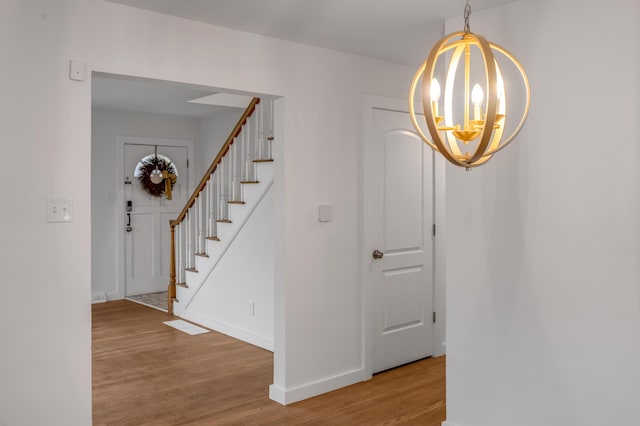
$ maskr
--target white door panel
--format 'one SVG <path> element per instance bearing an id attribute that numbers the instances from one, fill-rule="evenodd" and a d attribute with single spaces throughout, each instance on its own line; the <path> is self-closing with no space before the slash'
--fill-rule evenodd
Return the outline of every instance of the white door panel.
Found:
<path id="1" fill-rule="evenodd" d="M 384 210 L 384 248 L 386 253 L 422 248 L 423 244 L 422 236 L 423 208 L 423 182 L 422 171 L 423 167 L 422 154 L 423 147 L 415 141 L 414 135 L 403 130 L 391 130 L 382 136 L 382 142 L 384 146 L 383 158 L 384 190 L 383 198 Z"/>
<path id="2" fill-rule="evenodd" d="M 433 242 L 431 231 L 433 220 L 433 156 L 431 151 L 414 132 L 407 113 L 377 109 L 372 109 L 372 140 L 367 141 L 366 150 L 365 174 L 366 178 L 365 201 L 367 219 L 366 240 L 371 242 L 370 250 L 378 249 L 384 253 L 384 257 L 378 260 L 371 258 L 365 285 L 371 286 L 373 317 L 372 371 L 377 372 L 423 358 L 433 354 Z"/>
<path id="3" fill-rule="evenodd" d="M 131 232 L 125 232 L 125 296 L 161 291 L 165 291 L 169 282 L 170 233 L 168 224 L 170 219 L 175 219 L 188 199 L 188 171 L 187 166 L 188 146 L 157 146 L 157 154 L 168 157 L 177 169 L 178 178 L 172 192 L 172 200 L 168 200 L 164 197 L 153 197 L 143 190 L 134 172 L 139 161 L 146 156 L 155 154 L 155 145 L 124 143 L 124 200 L 132 202 L 131 221 Z M 125 223 L 129 222 L 126 211 L 125 213 Z"/>

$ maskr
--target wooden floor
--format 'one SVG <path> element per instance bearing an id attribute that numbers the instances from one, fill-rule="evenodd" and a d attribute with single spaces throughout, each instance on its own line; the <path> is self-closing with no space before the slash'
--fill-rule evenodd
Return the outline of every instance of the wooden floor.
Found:
<path id="1" fill-rule="evenodd" d="M 93 425 L 401 425 L 439 426 L 445 418 L 445 357 L 424 360 L 376 375 L 370 380 L 285 407 L 268 399 L 268 385 L 272 383 L 273 353 L 214 332 L 191 336 L 162 324 L 166 320 L 175 318 L 156 310 L 126 300 L 93 305 Z"/>

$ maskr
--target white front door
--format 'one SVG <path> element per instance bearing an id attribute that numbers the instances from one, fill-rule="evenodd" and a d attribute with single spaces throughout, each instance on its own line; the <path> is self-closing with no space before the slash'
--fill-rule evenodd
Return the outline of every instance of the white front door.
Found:
<path id="1" fill-rule="evenodd" d="M 364 283 L 372 297 L 372 373 L 377 372 L 433 355 L 433 239 L 432 235 L 433 215 L 433 152 L 417 135 L 412 127 L 408 113 L 373 108 L 371 112 L 372 128 L 369 140 L 365 140 L 365 189 L 364 193 L 365 219 L 365 253 L 368 257 Z"/>
<path id="2" fill-rule="evenodd" d="M 189 177 L 187 166 L 188 146 L 175 146 L 157 145 L 157 155 L 167 157 L 177 169 L 178 177 L 172 192 L 173 198 L 170 202 L 165 196 L 160 197 L 152 196 L 144 190 L 135 174 L 136 167 L 144 157 L 156 155 L 156 145 L 124 143 L 124 157 L 123 178 L 125 207 L 130 203 L 130 212 L 126 207 L 124 212 L 125 254 L 125 296 L 162 291 L 166 291 L 169 281 L 169 259 L 170 241 L 169 220 L 176 218 L 188 199 Z"/>

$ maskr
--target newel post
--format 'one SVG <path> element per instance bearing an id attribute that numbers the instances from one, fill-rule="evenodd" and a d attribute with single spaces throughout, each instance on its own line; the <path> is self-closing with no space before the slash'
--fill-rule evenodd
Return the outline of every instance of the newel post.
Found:
<path id="1" fill-rule="evenodd" d="M 176 296 L 176 275 L 175 252 L 175 223 L 172 219 L 170 222 L 170 273 L 169 277 L 170 279 L 168 287 L 168 313 L 169 315 L 173 314 L 173 301 Z"/>

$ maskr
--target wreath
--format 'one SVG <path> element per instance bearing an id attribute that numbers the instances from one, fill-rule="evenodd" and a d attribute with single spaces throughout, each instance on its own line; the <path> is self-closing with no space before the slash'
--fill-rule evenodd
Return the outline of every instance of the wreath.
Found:
<path id="1" fill-rule="evenodd" d="M 172 162 L 157 156 L 143 158 L 138 167 L 138 178 L 144 191 L 153 196 L 158 197 L 166 195 L 168 201 L 172 199 L 172 190 L 177 180 L 177 174 L 176 169 Z"/>

